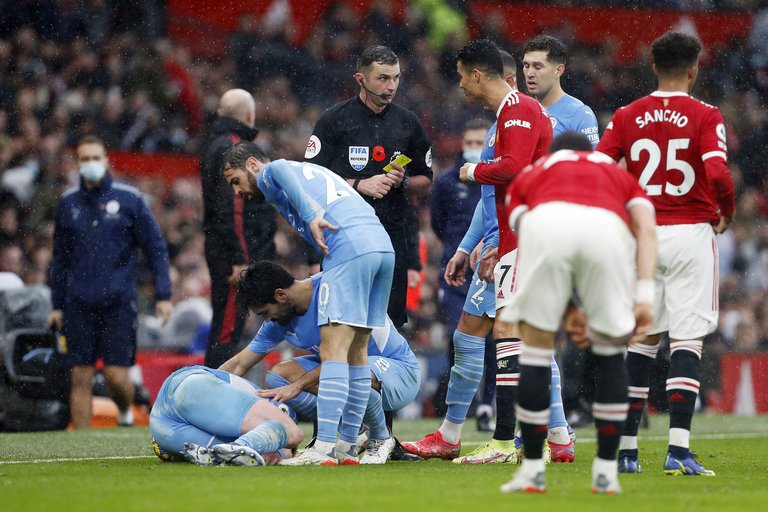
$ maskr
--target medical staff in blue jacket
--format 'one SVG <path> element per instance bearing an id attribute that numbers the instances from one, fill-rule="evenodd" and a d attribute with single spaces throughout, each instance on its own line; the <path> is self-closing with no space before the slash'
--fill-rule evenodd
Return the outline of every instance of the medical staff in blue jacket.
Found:
<path id="1" fill-rule="evenodd" d="M 50 286 L 52 290 L 53 311 L 49 321 L 61 329 L 66 338 L 68 361 L 72 368 L 71 412 L 74 428 L 88 428 L 91 420 L 92 381 L 96 359 L 103 358 L 105 378 L 111 394 L 120 411 L 118 424 L 133 425 L 131 407 L 135 390 L 127 372 L 135 361 L 137 315 L 136 311 L 137 249 L 141 249 L 154 277 L 157 315 L 165 322 L 172 310 L 167 245 L 145 200 L 137 189 L 114 180 L 108 170 L 109 164 L 103 142 L 95 136 L 87 136 L 78 143 L 77 152 L 81 185 L 65 192 L 59 203 L 56 216 Z"/>

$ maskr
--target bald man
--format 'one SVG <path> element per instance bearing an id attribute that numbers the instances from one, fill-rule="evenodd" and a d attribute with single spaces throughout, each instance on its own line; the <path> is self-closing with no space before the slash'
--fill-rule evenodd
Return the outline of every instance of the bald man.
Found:
<path id="1" fill-rule="evenodd" d="M 235 285 L 240 272 L 252 261 L 273 259 L 275 254 L 273 239 L 276 227 L 275 211 L 271 207 L 250 202 L 244 203 L 242 197 L 234 195 L 221 173 L 224 152 L 232 145 L 242 140 L 253 141 L 259 131 L 255 127 L 255 102 L 250 93 L 241 89 L 231 89 L 222 94 L 217 111 L 217 118 L 210 124 L 200 155 L 200 166 L 204 204 L 204 216 L 205 252 L 211 279 L 211 298 L 213 313 L 205 362 L 207 366 L 216 368 L 235 354 L 245 318 L 235 307 Z"/>

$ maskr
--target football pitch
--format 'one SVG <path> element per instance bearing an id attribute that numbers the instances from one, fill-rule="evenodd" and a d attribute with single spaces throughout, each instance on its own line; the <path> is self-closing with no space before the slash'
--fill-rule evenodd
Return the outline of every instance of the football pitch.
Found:
<path id="1" fill-rule="evenodd" d="M 698 450 L 702 464 L 718 473 L 716 477 L 670 477 L 663 474 L 660 468 L 665 454 L 667 416 L 652 416 L 649 429 L 641 430 L 641 460 L 645 473 L 619 476 L 625 493 L 617 496 L 593 496 L 590 491 L 590 470 L 595 447 L 593 428 L 578 429 L 576 463 L 548 465 L 547 476 L 548 492 L 544 495 L 501 495 L 499 485 L 510 479 L 515 465 L 462 466 L 438 460 L 415 463 L 396 462 L 381 466 L 336 467 L 199 467 L 184 463 L 163 463 L 151 453 L 148 429 L 111 429 L 75 432 L 0 434 L 0 508 L 3 512 L 70 511 L 259 511 L 308 510 L 317 511 L 496 511 L 500 510 L 557 511 L 711 511 L 762 510 L 768 501 L 768 417 L 744 418 L 725 416 L 697 415 L 694 419 L 694 450 Z M 439 420 L 396 421 L 397 437 L 406 440 L 417 439 L 439 426 Z M 475 430 L 472 418 L 466 425 L 463 452 L 470 451 L 487 437 Z"/>

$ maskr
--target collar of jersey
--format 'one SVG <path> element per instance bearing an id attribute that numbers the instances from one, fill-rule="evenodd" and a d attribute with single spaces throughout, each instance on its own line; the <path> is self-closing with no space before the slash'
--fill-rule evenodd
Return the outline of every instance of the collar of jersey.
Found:
<path id="1" fill-rule="evenodd" d="M 655 91 L 651 93 L 651 96 L 658 97 L 685 97 L 690 96 L 686 93 L 681 91 L 668 92 L 664 91 Z"/>
<path id="2" fill-rule="evenodd" d="M 504 105 L 509 97 L 517 93 L 517 89 L 513 88 L 512 89 L 503 99 L 497 110 L 496 115 L 497 120 L 499 116 Z"/>
<path id="3" fill-rule="evenodd" d="M 383 117 L 387 114 L 390 109 L 391 103 L 386 106 L 381 112 L 375 112 L 371 109 L 360 99 L 359 95 L 356 95 L 355 97 L 357 104 L 367 112 L 371 116 L 376 116 Z"/>

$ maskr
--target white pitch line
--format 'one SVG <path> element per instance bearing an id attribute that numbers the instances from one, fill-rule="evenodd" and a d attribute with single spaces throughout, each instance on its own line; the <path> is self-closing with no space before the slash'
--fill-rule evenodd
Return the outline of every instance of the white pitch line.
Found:
<path id="1" fill-rule="evenodd" d="M 17 464 L 34 464 L 47 463 L 70 462 L 92 461 L 107 460 L 119 460 L 138 459 L 155 458 L 154 455 L 147 455 L 143 456 L 114 456 L 94 457 L 72 458 L 37 459 L 29 460 L 16 460 L 4 461 L 0 460 L 0 465 Z"/>
<path id="2" fill-rule="evenodd" d="M 768 438 L 768 434 L 764 433 L 750 432 L 745 433 L 735 433 L 713 434 L 692 434 L 692 440 L 701 439 L 709 440 L 728 439 L 753 438 Z M 668 439 L 668 435 L 660 436 L 644 436 L 640 435 L 638 438 L 639 442 L 645 441 L 663 441 Z M 596 443 L 597 439 L 593 437 L 585 438 L 581 438 L 577 437 L 576 443 Z M 463 446 L 478 446 L 486 442 L 470 442 L 462 443 Z"/>
<path id="3" fill-rule="evenodd" d="M 102 460 L 117 460 L 150 459 L 155 458 L 154 454 L 143 456 L 115 456 L 68 458 L 37 459 L 27 460 L 12 460 L 4 461 L 0 460 L 0 465 L 25 464 L 37 464 L 67 462 L 97 461 Z M 768 437 L 766 433 L 747 432 L 745 433 L 702 434 L 695 435 L 694 439 L 718 440 L 719 439 L 760 438 Z M 663 441 L 669 438 L 666 436 L 640 436 L 640 441 L 644 440 L 651 441 Z M 579 438 L 576 443 L 596 443 L 596 438 Z M 474 441 L 462 443 L 463 446 L 478 446 L 485 443 L 481 442 Z"/>

